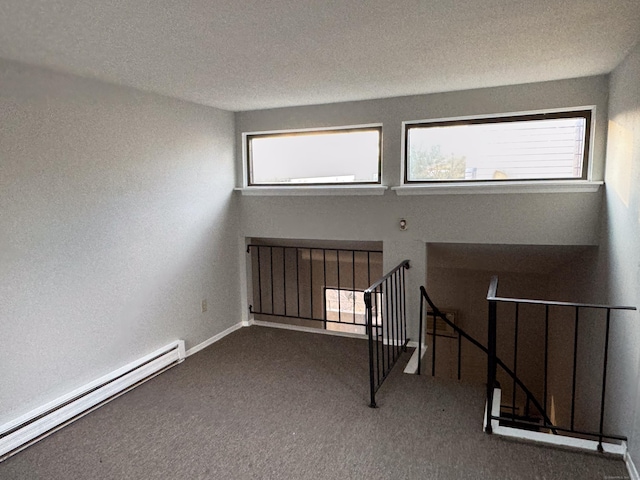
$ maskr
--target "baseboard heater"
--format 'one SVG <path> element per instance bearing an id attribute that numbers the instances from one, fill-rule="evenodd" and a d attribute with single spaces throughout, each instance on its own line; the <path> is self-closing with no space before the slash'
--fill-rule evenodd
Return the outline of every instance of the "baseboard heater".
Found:
<path id="1" fill-rule="evenodd" d="M 185 357 L 185 341 L 177 340 L 164 347 L 59 398 L 0 427 L 0 462 L 115 398 L 183 361 Z"/>

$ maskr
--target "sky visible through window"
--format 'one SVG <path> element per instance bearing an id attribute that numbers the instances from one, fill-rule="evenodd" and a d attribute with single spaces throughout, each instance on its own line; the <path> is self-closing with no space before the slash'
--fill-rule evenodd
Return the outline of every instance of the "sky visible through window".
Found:
<path id="1" fill-rule="evenodd" d="M 312 184 L 379 183 L 380 155 L 380 129 L 371 129 L 324 132 L 310 132 L 305 134 L 259 135 L 249 137 L 250 147 L 250 184 Z"/>
<path id="2" fill-rule="evenodd" d="M 407 130 L 408 144 L 407 181 L 448 180 L 504 180 L 582 178 L 583 171 L 586 119 L 582 117 L 523 121 L 507 121 L 491 123 L 433 126 L 410 126 Z"/>

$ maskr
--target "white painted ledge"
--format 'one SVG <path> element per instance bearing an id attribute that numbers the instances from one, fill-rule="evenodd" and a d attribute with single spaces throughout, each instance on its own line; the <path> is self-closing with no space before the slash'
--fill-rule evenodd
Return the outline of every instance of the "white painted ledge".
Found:
<path id="1" fill-rule="evenodd" d="M 535 193 L 582 193 L 597 192 L 605 182 L 599 181 L 544 181 L 536 182 L 532 181 L 486 182 L 478 182 L 468 183 L 464 182 L 421 184 L 417 185 L 409 184 L 390 188 L 399 196 L 410 195 L 490 194 L 512 194 Z"/>
<path id="2" fill-rule="evenodd" d="M 587 451 L 598 452 L 598 442 L 564 435 L 554 435 L 550 433 L 545 433 L 503 426 L 500 425 L 498 420 L 491 419 L 491 423 L 493 434 L 496 435 L 510 438 L 555 446 L 574 448 Z M 602 445 L 604 452 L 627 459 L 627 445 L 625 441 L 620 444 L 615 444 L 603 442 Z M 501 389 L 495 387 L 494 392 L 492 410 L 492 416 L 500 416 L 501 394 Z M 487 406 L 485 402 L 485 409 L 482 429 L 486 431 L 486 412 Z"/>
<path id="3" fill-rule="evenodd" d="M 421 351 L 419 354 L 418 349 L 417 342 L 409 342 L 409 346 L 413 346 L 415 349 L 413 354 L 406 366 L 404 370 L 404 374 L 417 374 L 419 357 L 422 359 L 426 353 L 428 348 L 426 345 L 422 345 Z M 413 343 L 414 345 L 410 345 Z"/>
<path id="4" fill-rule="evenodd" d="M 251 325 L 280 329 L 310 333 L 342 337 L 355 338 L 365 340 L 369 339 L 367 335 L 348 332 L 333 331 L 317 328 L 285 324 L 273 322 L 250 319 L 247 323 L 243 323 L 243 326 L 253 326 Z"/>
<path id="5" fill-rule="evenodd" d="M 239 192 L 244 196 L 366 196 L 383 195 L 388 188 L 387 186 L 379 185 L 342 185 L 338 186 L 298 186 L 276 187 L 262 187 L 256 186 L 237 188 L 233 189 Z"/>

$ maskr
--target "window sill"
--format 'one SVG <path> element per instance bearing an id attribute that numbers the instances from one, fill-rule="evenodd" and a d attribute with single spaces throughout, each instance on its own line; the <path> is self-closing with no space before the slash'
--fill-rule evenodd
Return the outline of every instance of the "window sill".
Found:
<path id="1" fill-rule="evenodd" d="M 411 195 L 477 194 L 513 194 L 536 193 L 578 193 L 597 192 L 604 182 L 600 181 L 569 181 L 518 181 L 500 183 L 492 182 L 456 183 L 410 184 L 391 188 L 398 196 Z"/>
<path id="2" fill-rule="evenodd" d="M 244 196 L 364 196 L 383 195 L 388 187 L 381 185 L 342 185 L 338 186 L 299 186 L 277 187 L 261 187 L 257 186 L 238 188 L 233 189 L 239 192 Z"/>

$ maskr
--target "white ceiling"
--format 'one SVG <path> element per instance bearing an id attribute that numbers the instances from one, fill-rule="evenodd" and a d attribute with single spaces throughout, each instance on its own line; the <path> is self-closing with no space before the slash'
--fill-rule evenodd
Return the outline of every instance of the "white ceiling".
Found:
<path id="1" fill-rule="evenodd" d="M 0 5 L 0 57 L 121 84 L 234 111 L 388 97 L 569 78 L 610 72 L 640 38 L 640 0 L 208 0 L 1 0 Z"/>

